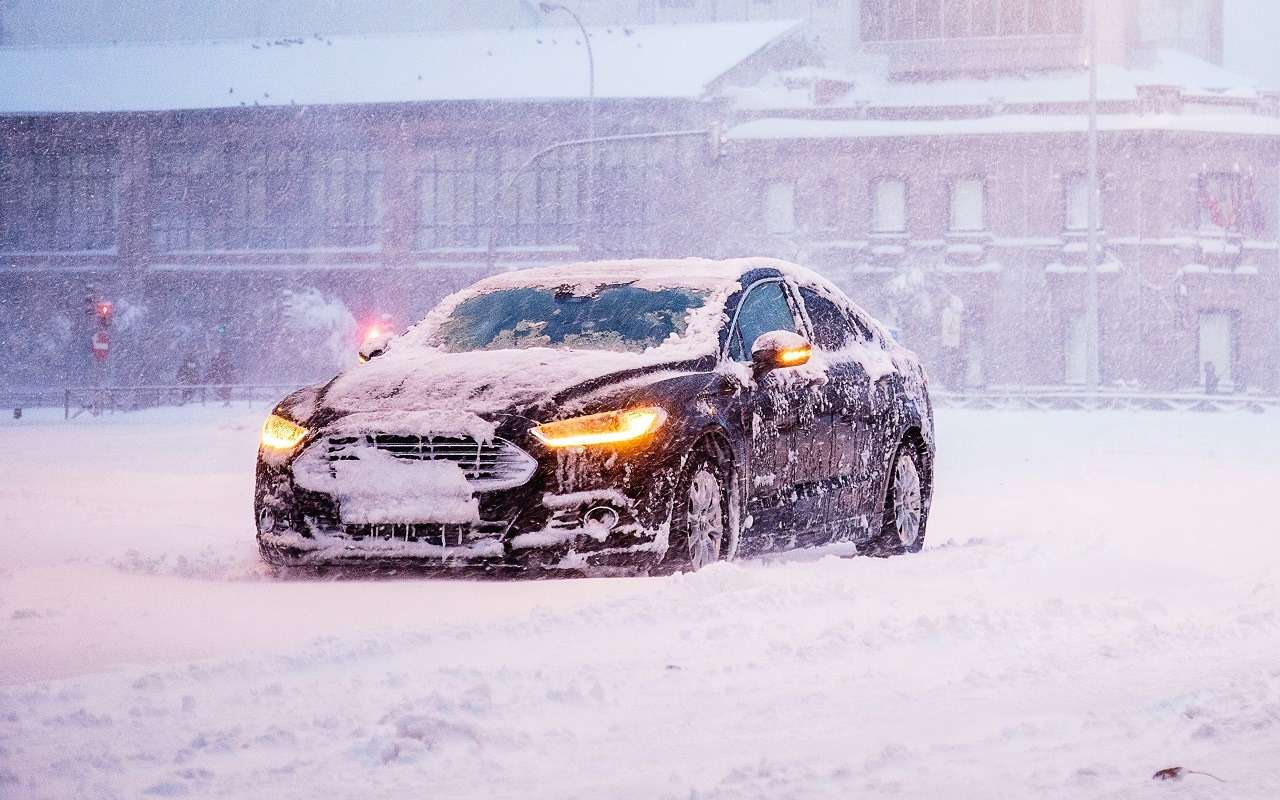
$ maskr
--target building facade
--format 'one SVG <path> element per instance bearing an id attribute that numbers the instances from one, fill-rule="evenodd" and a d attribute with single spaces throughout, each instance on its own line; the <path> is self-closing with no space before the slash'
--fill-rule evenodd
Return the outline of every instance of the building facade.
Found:
<path id="1" fill-rule="evenodd" d="M 243 380 L 303 379 L 330 366 L 296 351 L 297 316 L 414 319 L 441 296 L 494 269 L 597 257 L 771 254 L 819 268 L 898 331 L 949 389 L 1080 384 L 1085 376 L 1083 312 L 1088 187 L 1083 175 L 1086 99 L 1083 4 L 1077 0 L 674 2 L 584 2 L 579 9 L 598 20 L 657 24 L 594 30 L 599 86 L 594 101 L 584 95 L 581 45 L 573 28 L 533 28 L 475 40 L 465 31 L 423 50 L 479 47 L 459 64 L 490 64 L 498 82 L 457 80 L 459 96 L 432 96 L 410 60 L 400 97 L 369 99 L 395 81 L 374 73 L 374 86 L 284 102 L 281 93 L 312 91 L 301 79 L 248 88 L 237 73 L 202 82 L 209 94 L 188 102 L 123 94 L 102 108 L 16 99 L 0 118 L 0 332 L 12 357 L 0 371 L 9 384 L 92 381 L 86 297 L 118 298 L 114 381 L 163 382 L 185 353 L 231 348 L 240 356 Z M 1280 99 L 1213 65 L 1221 55 L 1220 1 L 1106 4 L 1101 106 L 1101 376 L 1107 386 L 1167 390 L 1280 391 Z M 274 58 L 253 75 L 296 69 L 295 52 L 317 73 L 357 56 L 319 38 L 255 43 L 253 57 Z M 674 130 L 683 134 L 539 150 L 585 136 L 589 108 L 601 137 Z M 217 73 L 225 56 L 202 50 L 179 53 Z M 787 14 L 800 23 L 742 22 Z M 320 308 L 297 310 L 304 291 Z M 1175 5 L 1176 19 L 1156 19 Z"/>

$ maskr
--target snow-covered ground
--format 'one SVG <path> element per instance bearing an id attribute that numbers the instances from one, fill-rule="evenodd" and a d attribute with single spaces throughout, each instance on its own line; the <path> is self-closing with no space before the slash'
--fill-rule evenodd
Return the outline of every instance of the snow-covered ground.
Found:
<path id="1" fill-rule="evenodd" d="M 74 798 L 161 796 L 279 797 L 816 798 L 1274 798 L 1280 795 L 1280 534 L 1273 505 L 1280 479 L 1280 418 L 1273 414 L 939 412 L 939 487 L 927 549 L 916 556 L 881 561 L 808 553 L 718 566 L 690 576 L 507 583 L 451 580 L 277 580 L 257 565 L 251 530 L 252 459 L 263 409 L 177 409 L 70 423 L 43 411 L 0 425 L 0 797 Z M 1171 784 L 1151 781 L 1153 771 L 1176 765 L 1211 772 Z"/>

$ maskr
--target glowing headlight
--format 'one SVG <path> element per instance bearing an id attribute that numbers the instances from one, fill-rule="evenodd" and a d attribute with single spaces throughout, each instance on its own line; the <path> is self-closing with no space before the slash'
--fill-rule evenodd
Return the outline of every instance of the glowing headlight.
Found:
<path id="1" fill-rule="evenodd" d="M 263 426 L 261 436 L 261 442 L 262 446 L 269 449 L 285 451 L 293 449 L 304 437 L 308 433 L 306 429 L 278 415 L 273 414 L 268 417 Z"/>
<path id="2" fill-rule="evenodd" d="M 666 411 L 657 407 L 644 407 L 627 410 L 608 412 L 548 423 L 533 428 L 532 432 L 541 442 L 550 447 L 585 446 L 625 442 L 645 437 L 653 433 L 666 419 Z"/>

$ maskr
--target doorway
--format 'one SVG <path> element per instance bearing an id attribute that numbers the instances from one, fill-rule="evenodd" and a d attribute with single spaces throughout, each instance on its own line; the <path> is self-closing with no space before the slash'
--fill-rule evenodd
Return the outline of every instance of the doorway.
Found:
<path id="1" fill-rule="evenodd" d="M 1229 391 L 1234 383 L 1233 371 L 1235 350 L 1235 316 L 1234 312 L 1218 311 L 1204 311 L 1199 314 L 1199 344 L 1197 368 L 1199 384 L 1204 388 L 1210 364 L 1217 378 L 1220 391 Z"/>

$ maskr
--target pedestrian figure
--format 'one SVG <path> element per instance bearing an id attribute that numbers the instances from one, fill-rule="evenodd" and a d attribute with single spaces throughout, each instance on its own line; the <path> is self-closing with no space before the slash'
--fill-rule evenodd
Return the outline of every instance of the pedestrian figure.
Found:
<path id="1" fill-rule="evenodd" d="M 219 349 L 211 361 L 207 378 L 207 382 L 217 386 L 216 391 L 217 397 L 223 401 L 225 406 L 230 404 L 231 389 L 229 384 L 233 382 L 233 368 L 230 356 L 225 347 Z"/>
<path id="2" fill-rule="evenodd" d="M 1217 373 L 1215 364 L 1211 361 L 1204 362 L 1204 386 L 1206 394 L 1217 394 L 1219 387 L 1219 378 Z"/>
<path id="3" fill-rule="evenodd" d="M 199 382 L 200 374 L 195 353 L 190 353 L 180 366 L 177 372 L 176 379 L 177 383 L 187 386 L 193 386 Z M 181 393 L 180 400 L 180 405 L 190 402 L 194 396 L 194 389 L 184 388 Z"/>
<path id="4" fill-rule="evenodd" d="M 943 371 L 944 387 L 956 393 L 963 388 L 964 378 L 964 359 L 962 355 L 963 337 L 964 305 L 960 298 L 952 295 L 941 311 L 940 341 L 942 348 L 941 359 Z"/>

